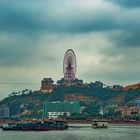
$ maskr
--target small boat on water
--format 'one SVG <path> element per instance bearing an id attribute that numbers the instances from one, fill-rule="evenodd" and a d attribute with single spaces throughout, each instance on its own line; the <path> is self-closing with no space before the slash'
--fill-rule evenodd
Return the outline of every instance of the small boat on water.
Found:
<path id="1" fill-rule="evenodd" d="M 68 129 L 69 126 L 68 126 L 67 122 L 63 121 L 48 121 L 46 122 L 33 122 L 21 124 L 6 124 L 2 126 L 3 131 L 7 131 L 10 130 L 14 131 L 18 130 L 27 131 L 44 131 L 59 130 L 64 130 Z"/>
<path id="2" fill-rule="evenodd" d="M 9 124 L 11 123 L 2 125 L 3 132 L 4 131 L 11 131 L 9 130 L 15 131 L 22 130 L 22 124 L 18 123 L 20 124 L 16 123 L 18 124 Z"/>
<path id="3" fill-rule="evenodd" d="M 105 120 L 98 120 L 94 119 L 92 123 L 92 128 L 108 128 L 108 122 Z"/>

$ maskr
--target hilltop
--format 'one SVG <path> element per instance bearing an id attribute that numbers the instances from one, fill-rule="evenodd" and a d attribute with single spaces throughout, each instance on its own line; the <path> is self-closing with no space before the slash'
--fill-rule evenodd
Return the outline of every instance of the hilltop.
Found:
<path id="1" fill-rule="evenodd" d="M 135 89 L 140 88 L 140 82 L 138 83 L 127 86 L 123 88 L 124 90 Z"/>
<path id="2" fill-rule="evenodd" d="M 35 91 L 33 92 L 29 90 L 26 90 L 26 92 L 20 92 L 13 94 L 13 93 L 9 95 L 9 97 L 4 98 L 1 102 L 0 100 L 0 105 L 4 104 L 10 107 L 10 114 L 13 115 L 17 114 L 24 115 L 29 117 L 31 115 L 32 117 L 38 115 L 36 116 L 41 116 L 43 112 L 43 102 L 46 101 L 67 101 L 76 99 L 80 100 L 83 105 L 94 103 L 105 106 L 106 105 L 118 105 L 122 106 L 129 105 L 135 105 L 134 99 L 139 98 L 140 98 L 140 88 L 136 88 L 132 89 L 124 90 L 124 88 L 115 88 L 120 86 L 115 86 L 111 88 L 109 87 L 101 87 L 96 86 L 96 87 L 92 84 L 88 84 L 90 85 L 82 86 L 69 86 L 65 87 L 59 86 L 54 88 L 54 90 L 50 93 L 44 93 L 40 91 Z"/>

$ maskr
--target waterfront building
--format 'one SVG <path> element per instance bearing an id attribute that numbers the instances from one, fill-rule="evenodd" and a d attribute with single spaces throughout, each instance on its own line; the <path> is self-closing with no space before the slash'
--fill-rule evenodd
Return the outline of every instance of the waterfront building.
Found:
<path id="1" fill-rule="evenodd" d="M 131 107 L 125 106 L 126 107 L 121 106 L 123 107 L 118 107 L 114 110 L 121 112 L 123 118 L 124 117 L 134 117 L 135 116 L 140 117 L 140 108 L 135 106 Z"/>
<path id="2" fill-rule="evenodd" d="M 39 89 L 43 92 L 51 93 L 53 91 L 54 85 L 54 80 L 53 82 L 52 78 L 44 78 L 41 82 L 41 89 Z"/>
<path id="3" fill-rule="evenodd" d="M 0 110 L 0 118 L 9 118 L 10 116 L 9 109 L 10 108 L 5 105 L 1 105 Z"/>
<path id="4" fill-rule="evenodd" d="M 78 101 L 74 101 L 72 102 L 45 102 L 44 104 L 44 108 L 43 106 L 44 110 L 44 117 L 48 117 L 50 119 L 55 119 L 61 116 L 70 116 L 70 114 L 75 113 L 80 113 L 80 102 Z"/>
<path id="5" fill-rule="evenodd" d="M 134 101 L 137 105 L 138 108 L 140 108 L 140 98 L 136 99 Z"/>
<path id="6" fill-rule="evenodd" d="M 51 119 L 58 119 L 56 118 L 64 116 L 69 117 L 70 116 L 70 112 L 48 112 L 48 118 Z"/>

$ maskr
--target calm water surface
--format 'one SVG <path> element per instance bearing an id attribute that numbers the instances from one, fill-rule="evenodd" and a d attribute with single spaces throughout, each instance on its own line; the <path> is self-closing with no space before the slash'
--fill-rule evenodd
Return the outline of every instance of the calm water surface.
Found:
<path id="1" fill-rule="evenodd" d="M 78 125 L 70 127 L 68 130 L 62 131 L 53 131 L 33 132 L 11 131 L 4 131 L 0 130 L 0 140 L 140 140 L 140 126 L 109 126 L 109 128 L 107 129 L 93 129 L 88 125 Z"/>

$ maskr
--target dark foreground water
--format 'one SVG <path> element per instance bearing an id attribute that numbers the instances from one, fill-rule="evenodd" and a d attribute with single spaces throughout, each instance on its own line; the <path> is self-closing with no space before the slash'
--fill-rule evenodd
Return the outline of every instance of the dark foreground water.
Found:
<path id="1" fill-rule="evenodd" d="M 122 126 L 109 126 L 109 128 L 107 129 L 94 129 L 92 128 L 88 125 L 77 125 L 79 126 L 74 126 L 69 128 L 68 130 L 62 131 L 53 131 L 37 132 L 33 132 L 11 131 L 4 131 L 0 130 L 0 140 L 140 140 L 140 126 L 126 126 L 128 125 Z"/>

